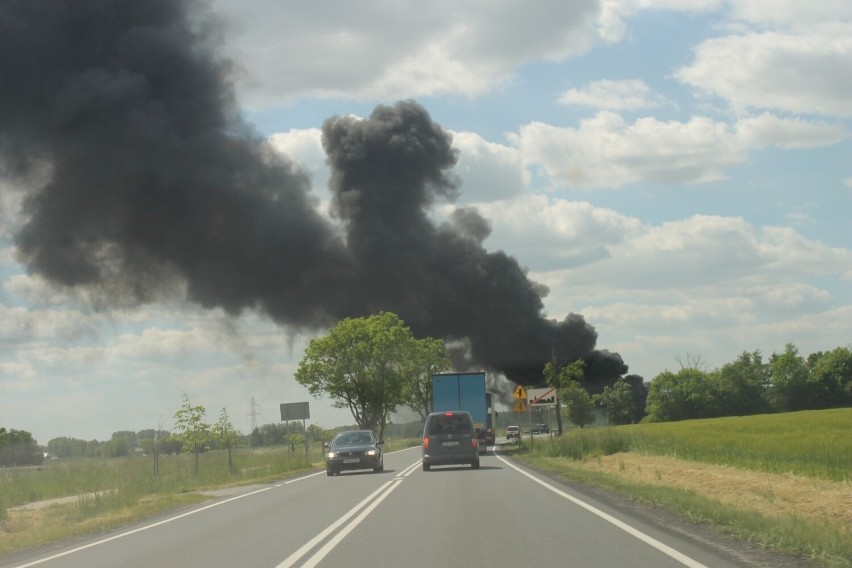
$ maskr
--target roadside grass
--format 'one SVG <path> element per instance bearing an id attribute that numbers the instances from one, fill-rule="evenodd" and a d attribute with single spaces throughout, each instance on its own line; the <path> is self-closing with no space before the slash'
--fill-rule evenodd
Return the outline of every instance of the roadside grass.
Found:
<path id="1" fill-rule="evenodd" d="M 828 568 L 849 568 L 852 564 L 852 542 L 848 529 L 829 522 L 807 519 L 797 515 L 778 517 L 724 503 L 710 495 L 666 484 L 660 485 L 629 482 L 616 473 L 611 474 L 585 469 L 581 462 L 571 462 L 564 459 L 522 453 L 515 454 L 515 458 L 537 469 L 546 471 L 561 477 L 616 491 L 636 501 L 675 511 L 691 522 L 709 524 L 732 538 L 760 545 L 766 549 L 798 555 L 810 559 L 819 565 Z"/>
<path id="2" fill-rule="evenodd" d="M 524 447 L 513 455 L 530 465 L 567 478 L 613 489 L 637 500 L 677 511 L 692 521 L 710 524 L 735 538 L 762 545 L 767 548 L 807 557 L 826 567 L 837 568 L 852 566 L 852 528 L 849 523 L 849 511 L 819 517 L 819 500 L 840 496 L 842 503 L 848 502 L 852 489 L 852 408 L 783 414 L 572 430 L 553 440 L 536 440 L 532 448 Z M 782 481 L 795 481 L 798 487 L 806 486 L 807 508 L 799 501 L 779 499 L 773 492 Z M 754 496 L 754 491 L 764 492 L 765 510 L 760 510 L 743 496 Z M 722 484 L 709 484 L 709 475 L 721 471 Z M 677 475 L 701 478 L 692 480 L 678 479 Z M 683 463 L 684 467 L 672 467 L 672 463 Z"/>
<path id="3" fill-rule="evenodd" d="M 324 456 L 321 442 L 311 443 L 306 456 L 304 445 L 291 451 L 285 446 L 254 448 L 237 448 L 232 451 L 233 471 L 228 468 L 227 451 L 211 451 L 200 455 L 199 474 L 195 474 L 194 456 L 186 454 L 159 456 L 159 474 L 154 475 L 154 457 L 88 458 L 48 460 L 43 466 L 35 467 L 0 469 L 0 560 L 9 553 L 122 526 L 160 512 L 205 501 L 211 498 L 196 492 L 210 489 L 259 483 L 268 483 L 324 467 Z M 419 445 L 420 440 L 415 438 L 386 439 L 384 450 L 388 452 Z M 72 502 L 41 507 L 28 506 L 36 502 L 72 496 Z"/>
<path id="4" fill-rule="evenodd" d="M 7 554 L 81 536 L 89 535 L 126 525 L 164 511 L 203 502 L 210 498 L 194 493 L 175 495 L 151 496 L 132 504 L 119 504 L 102 496 L 82 497 L 73 503 L 52 506 L 41 509 L 23 509 L 6 512 L 6 517 L 0 522 L 0 560 L 4 559 Z"/>
<path id="5" fill-rule="evenodd" d="M 232 451 L 233 472 L 229 471 L 227 451 L 212 451 L 200 455 L 199 474 L 195 474 L 194 456 L 185 454 L 159 457 L 159 474 L 155 476 L 152 456 L 104 459 L 90 458 L 49 460 L 39 467 L 0 469 L 0 558 L 9 553 L 123 525 L 175 507 L 201 502 L 211 498 L 195 492 L 212 488 L 269 482 L 310 470 L 323 461 L 321 444 L 310 447 L 307 460 L 303 446 L 290 453 L 286 446 L 261 448 L 238 448 Z M 27 506 L 32 503 L 63 497 L 77 497 L 72 502 L 41 507 Z"/>

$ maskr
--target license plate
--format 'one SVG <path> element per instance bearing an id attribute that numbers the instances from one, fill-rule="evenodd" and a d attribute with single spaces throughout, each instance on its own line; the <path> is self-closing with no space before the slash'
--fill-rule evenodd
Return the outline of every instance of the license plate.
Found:
<path id="1" fill-rule="evenodd" d="M 357 458 L 349 458 L 343 460 L 343 463 L 349 464 L 354 463 L 358 463 L 361 461 Z"/>
<path id="2" fill-rule="evenodd" d="M 441 445 L 446 446 L 459 446 L 461 442 L 457 441 L 446 441 Z"/>

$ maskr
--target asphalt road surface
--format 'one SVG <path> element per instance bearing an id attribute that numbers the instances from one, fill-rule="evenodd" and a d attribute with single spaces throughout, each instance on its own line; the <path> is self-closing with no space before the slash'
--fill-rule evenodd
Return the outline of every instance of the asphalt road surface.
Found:
<path id="1" fill-rule="evenodd" d="M 386 454 L 384 473 L 348 472 L 329 478 L 324 471 L 272 485 L 247 488 L 217 497 L 213 502 L 85 540 L 6 558 L 2 567 L 87 568 L 163 568 L 176 567 L 235 568 L 278 568 L 323 566 L 327 568 L 453 566 L 505 568 L 523 567 L 666 568 L 719 568 L 755 566 L 736 555 L 657 524 L 646 521 L 519 466 L 496 450 L 481 456 L 481 469 L 446 466 L 422 472 L 419 447 Z"/>

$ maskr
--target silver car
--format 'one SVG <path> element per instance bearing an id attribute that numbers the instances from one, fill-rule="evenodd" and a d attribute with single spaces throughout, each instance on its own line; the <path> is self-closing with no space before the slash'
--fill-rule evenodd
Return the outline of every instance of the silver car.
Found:
<path id="1" fill-rule="evenodd" d="M 470 414 L 465 411 L 447 411 L 432 413 L 428 416 L 424 427 L 422 451 L 422 469 L 427 472 L 434 465 L 468 464 L 474 469 L 478 469 L 480 465 L 479 458 L 479 444 L 473 421 Z"/>

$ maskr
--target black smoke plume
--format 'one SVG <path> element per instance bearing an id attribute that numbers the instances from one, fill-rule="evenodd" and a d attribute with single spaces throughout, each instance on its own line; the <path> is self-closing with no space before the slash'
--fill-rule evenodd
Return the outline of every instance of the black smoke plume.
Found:
<path id="1" fill-rule="evenodd" d="M 58 285 L 82 287 L 100 295 L 105 305 L 152 302 L 178 288 L 203 307 L 220 307 L 233 314 L 252 308 L 291 328 L 314 329 L 344 318 L 388 310 L 399 314 L 418 336 L 440 337 L 467 345 L 469 361 L 521 383 L 539 383 L 543 365 L 556 353 L 565 361 L 593 356 L 597 333 L 577 314 L 558 322 L 542 317 L 544 288 L 531 282 L 515 258 L 482 248 L 491 226 L 474 209 L 459 209 L 439 227 L 427 215 L 436 200 L 453 198 L 459 189 L 451 171 L 458 157 L 449 134 L 433 122 L 424 108 L 412 101 L 377 107 L 368 119 L 333 117 L 323 124 L 323 144 L 332 170 L 333 214 L 341 226 L 325 221 L 309 196 L 309 180 L 290 161 L 276 154 L 242 117 L 232 88 L 236 65 L 221 53 L 222 38 L 215 18 L 202 2 L 169 0 L 94 0 L 70 2 L 47 0 L 6 0 L 0 4 L 0 171 L 26 190 L 23 225 L 15 235 L 20 260 L 32 271 Z"/>

